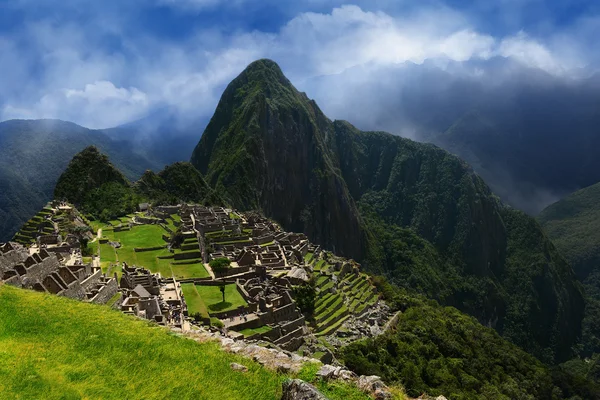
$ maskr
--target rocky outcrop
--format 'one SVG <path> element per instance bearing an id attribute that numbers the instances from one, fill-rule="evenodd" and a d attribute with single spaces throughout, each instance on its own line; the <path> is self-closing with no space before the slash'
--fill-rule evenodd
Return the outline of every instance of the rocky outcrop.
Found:
<path id="1" fill-rule="evenodd" d="M 323 395 L 313 386 L 299 379 L 289 379 L 284 381 L 282 385 L 283 393 L 281 400 L 327 400 L 327 398 Z"/>

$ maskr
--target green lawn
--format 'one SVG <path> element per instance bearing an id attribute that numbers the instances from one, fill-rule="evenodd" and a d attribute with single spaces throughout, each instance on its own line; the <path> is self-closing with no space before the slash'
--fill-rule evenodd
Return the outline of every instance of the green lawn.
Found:
<path id="1" fill-rule="evenodd" d="M 179 279 L 192 278 L 205 278 L 210 276 L 202 262 L 199 262 L 191 264 L 177 264 L 173 263 L 170 267 L 174 276 Z"/>
<path id="2" fill-rule="evenodd" d="M 207 306 L 209 312 L 219 312 L 233 310 L 241 306 L 245 306 L 248 304 L 239 293 L 236 288 L 236 284 L 230 284 L 225 286 L 225 303 L 222 302 L 222 294 L 218 286 L 205 286 L 195 285 L 198 292 Z"/>
<path id="3" fill-rule="evenodd" d="M 243 334 L 246 337 L 251 336 L 257 334 L 262 334 L 270 331 L 273 329 L 270 327 L 265 325 L 265 326 L 260 327 L 252 329 L 250 328 L 242 330 L 239 333 Z"/>
<path id="4" fill-rule="evenodd" d="M 183 283 L 181 286 L 186 303 L 188 307 L 188 314 L 191 316 L 196 313 L 200 313 L 204 318 L 209 318 L 209 314 L 205 304 L 199 294 L 194 283 Z"/>
<path id="5" fill-rule="evenodd" d="M 129 231 L 114 232 L 114 238 L 120 242 L 125 247 L 149 248 L 150 247 L 162 246 L 167 243 L 161 238 L 165 231 L 158 225 L 142 225 L 138 226 L 135 226 Z"/>
<path id="6" fill-rule="evenodd" d="M 189 278 L 195 277 L 202 278 L 210 276 L 201 262 L 183 265 L 171 265 L 172 259 L 159 259 L 158 257 L 172 254 L 167 249 L 139 252 L 135 252 L 133 248 L 144 248 L 162 246 L 167 243 L 161 238 L 165 231 L 158 225 L 143 225 L 141 226 L 135 226 L 129 231 L 115 232 L 111 230 L 103 230 L 103 237 L 107 238 L 112 241 L 120 241 L 121 247 L 115 250 L 108 244 L 101 244 L 101 261 L 115 262 L 116 261 L 125 262 L 129 265 L 134 265 L 146 268 L 155 273 L 161 273 L 164 277 Z"/>
<path id="7" fill-rule="evenodd" d="M 200 343 L 176 336 L 165 329 L 103 306 L 88 304 L 65 298 L 16 288 L 5 285 L 0 288 L 0 397 L 8 399 L 162 399 L 174 399 L 273 400 L 281 397 L 281 384 L 285 376 L 270 371 L 249 359 L 224 352 L 216 342 Z M 351 398 L 332 385 L 335 395 L 327 394 L 333 399 L 369 399 L 365 395 Z M 248 366 L 249 371 L 245 373 L 233 371 L 230 366 L 231 361 Z M 361 393 L 355 388 L 345 387 L 357 396 Z"/>
<path id="8" fill-rule="evenodd" d="M 114 246 L 113 248 L 109 243 L 99 244 L 100 248 L 100 251 L 101 261 L 112 262 L 113 262 L 117 261 L 116 254 Z"/>

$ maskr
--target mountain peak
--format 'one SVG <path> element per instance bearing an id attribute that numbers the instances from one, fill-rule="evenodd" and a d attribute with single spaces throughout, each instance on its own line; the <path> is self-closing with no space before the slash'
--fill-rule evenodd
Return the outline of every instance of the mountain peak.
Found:
<path id="1" fill-rule="evenodd" d="M 232 81 L 228 87 L 229 90 L 233 89 L 237 91 L 241 89 L 241 92 L 246 95 L 251 95 L 262 94 L 268 98 L 279 95 L 290 90 L 296 91 L 292 84 L 287 78 L 277 63 L 269 59 L 261 59 L 251 63 Z"/>
<path id="2" fill-rule="evenodd" d="M 130 185 L 125 176 L 115 167 L 111 163 L 107 155 L 103 154 L 94 146 L 89 146 L 74 156 L 67 168 L 60 177 L 55 188 L 54 196 L 58 199 L 65 199 L 74 204 L 79 204 L 83 202 L 88 193 L 94 189 L 100 188 L 103 184 L 112 182 L 125 187 Z"/>

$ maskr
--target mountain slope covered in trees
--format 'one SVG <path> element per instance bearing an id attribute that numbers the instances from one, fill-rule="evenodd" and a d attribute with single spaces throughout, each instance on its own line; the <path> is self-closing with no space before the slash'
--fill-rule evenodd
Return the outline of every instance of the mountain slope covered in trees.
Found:
<path id="1" fill-rule="evenodd" d="M 570 267 L 545 237 L 533 219 L 502 204 L 467 164 L 441 149 L 381 132 L 361 132 L 344 121 L 330 121 L 306 95 L 297 91 L 273 61 L 261 60 L 253 63 L 227 87 L 212 118 L 192 156 L 192 162 L 233 207 L 244 209 L 257 208 L 278 221 L 287 229 L 304 231 L 312 240 L 343 255 L 361 260 L 370 271 L 384 272 L 398 285 L 410 287 L 415 282 L 421 282 L 421 289 L 446 304 L 456 305 L 522 347 L 547 361 L 567 359 L 580 334 L 583 304 L 582 293 Z M 443 284 L 437 289 L 435 281 Z"/>
<path id="2" fill-rule="evenodd" d="M 585 356 L 600 352 L 600 182 L 578 191 L 551 205 L 542 211 L 538 217 L 539 222 L 560 251 L 572 265 L 578 278 L 583 282 L 588 298 L 584 322 L 583 349 Z"/>

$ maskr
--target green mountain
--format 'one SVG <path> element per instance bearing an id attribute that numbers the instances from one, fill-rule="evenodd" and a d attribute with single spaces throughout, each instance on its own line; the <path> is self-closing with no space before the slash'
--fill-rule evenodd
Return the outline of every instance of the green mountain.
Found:
<path id="1" fill-rule="evenodd" d="M 138 179 L 146 169 L 159 169 L 163 165 L 137 154 L 134 147 L 127 143 L 112 139 L 101 131 L 87 129 L 73 123 L 56 120 L 8 120 L 0 123 L 0 241 L 9 240 L 15 232 L 53 197 L 54 188 L 59 177 L 75 154 L 92 144 L 110 156 L 115 165 L 130 179 Z"/>
<path id="2" fill-rule="evenodd" d="M 220 204 L 224 202 L 207 183 L 198 170 L 194 168 L 192 164 L 185 162 L 178 162 L 168 166 L 163 170 L 158 173 L 148 170 L 144 174 L 135 184 L 136 191 L 156 203 L 165 204 L 177 204 L 182 201 L 185 202 L 193 202 L 205 204 Z"/>
<path id="3" fill-rule="evenodd" d="M 214 114 L 192 155 L 191 163 L 206 176 L 207 181 L 235 207 L 243 209 L 261 209 L 267 215 L 284 224 L 289 231 L 305 231 L 315 241 L 335 251 L 358 259 L 363 258 L 367 239 L 361 225 L 358 210 L 339 171 L 337 159 L 328 142 L 334 133 L 332 124 L 313 101 L 295 89 L 276 64 L 268 60 L 261 60 L 252 64 L 226 88 Z"/>
<path id="4" fill-rule="evenodd" d="M 544 209 L 538 216 L 538 220 L 557 247 L 572 265 L 578 277 L 583 280 L 594 270 L 600 267 L 600 182 L 578 191 Z"/>
<path id="5" fill-rule="evenodd" d="M 227 86 L 214 114 L 192 156 L 191 162 L 230 204 L 243 210 L 258 209 L 278 221 L 288 230 L 303 231 L 315 242 L 340 254 L 360 260 L 370 271 L 383 272 L 396 284 L 428 293 L 445 304 L 453 305 L 469 313 L 521 347 L 547 361 L 568 359 L 581 331 L 583 296 L 572 270 L 541 231 L 535 220 L 502 204 L 465 162 L 433 145 L 423 144 L 382 132 L 361 132 L 346 122 L 329 120 L 312 100 L 296 90 L 273 61 L 261 60 L 253 63 Z"/>
<path id="6" fill-rule="evenodd" d="M 583 283 L 589 298 L 586 308 L 586 316 L 584 320 L 584 330 L 583 349 L 585 355 L 590 355 L 595 352 L 600 354 L 600 182 L 578 191 L 551 205 L 541 212 L 538 218 L 539 222 L 560 251 L 572 265 L 577 276 Z"/>
<path id="7" fill-rule="evenodd" d="M 92 215 L 103 220 L 108 220 L 135 211 L 140 199 L 135 193 L 130 183 L 125 176 L 115 167 L 110 162 L 107 155 L 100 153 L 96 147 L 90 146 L 79 153 L 72 159 L 67 168 L 59 178 L 54 191 L 54 198 L 67 201 L 76 205 L 81 211 Z"/>

